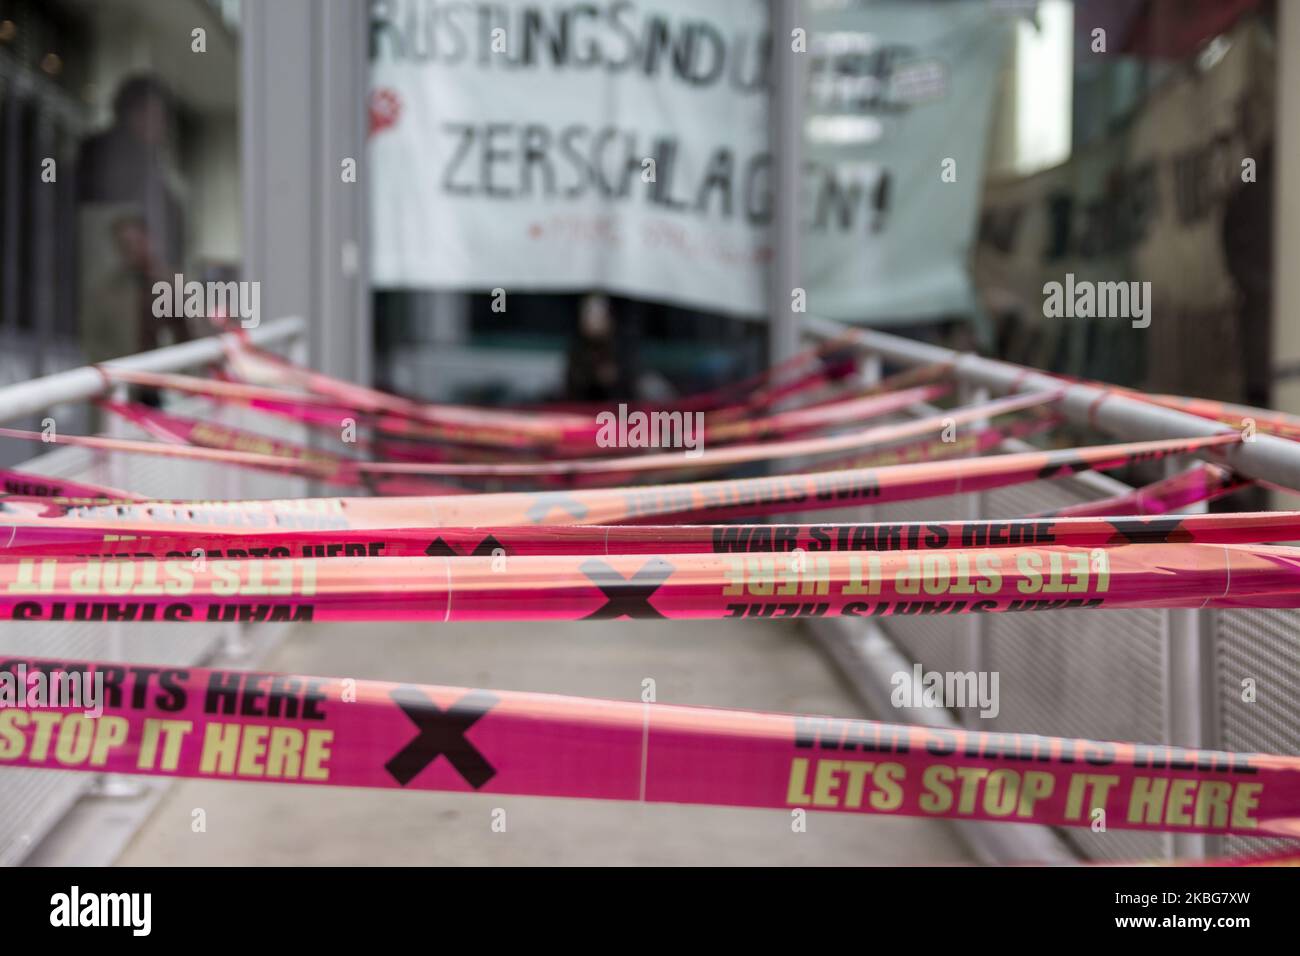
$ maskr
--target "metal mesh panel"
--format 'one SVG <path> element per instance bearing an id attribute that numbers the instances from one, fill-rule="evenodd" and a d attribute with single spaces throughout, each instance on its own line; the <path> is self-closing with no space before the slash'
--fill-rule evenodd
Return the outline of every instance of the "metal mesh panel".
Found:
<path id="1" fill-rule="evenodd" d="M 982 722 L 992 729 L 1111 740 L 1162 741 L 1167 738 L 1165 716 L 1164 614 L 1151 610 L 1110 612 L 1068 611 L 991 616 L 985 620 L 985 668 L 999 672 L 1003 706 L 997 718 Z M 985 496 L 984 515 L 993 518 L 1015 516 L 1050 510 L 1100 497 L 1094 480 L 1070 478 L 995 490 Z M 1103 833 L 1071 830 L 1064 835 L 1088 857 L 1098 859 L 1138 859 L 1164 856 L 1167 840 L 1163 835 L 1113 829 Z"/>
<path id="2" fill-rule="evenodd" d="M 1019 517 L 1057 509 L 1102 497 L 1102 492 L 1084 478 L 1069 477 L 1058 480 L 1033 482 L 986 492 L 983 497 L 981 517 L 994 519 L 1001 518 Z M 1089 477 L 1094 482 L 1102 477 L 1093 475 Z"/>
<path id="3" fill-rule="evenodd" d="M 976 667 L 971 654 L 971 628 L 968 618 L 960 616 L 946 617 L 936 615 L 907 621 L 891 621 L 886 628 L 888 634 L 912 661 L 919 663 L 927 670 L 948 671 L 967 671 Z"/>
<path id="4" fill-rule="evenodd" d="M 1300 754 L 1300 643 L 1296 643 L 1300 627 L 1300 612 L 1284 610 L 1236 610 L 1217 613 L 1214 648 L 1215 684 L 1219 718 L 1219 746 L 1236 751 Z M 1231 837 L 1224 839 L 1225 854 L 1257 853 L 1287 849 L 1294 852 L 1300 842 L 1295 840 Z M 1243 701 L 1243 679 L 1254 679 L 1255 701 Z"/>
<path id="5" fill-rule="evenodd" d="M 302 479 L 209 464 L 138 455 L 105 455 L 80 448 L 62 447 L 20 465 L 29 472 L 110 485 L 151 496 L 172 498 L 295 497 L 305 493 Z M 0 656 L 37 656 L 48 660 L 75 659 L 105 659 L 166 664 L 196 664 L 209 657 L 224 637 L 230 636 L 237 625 L 153 623 L 132 624 L 7 622 L 0 630 Z M 0 866 L 19 862 L 97 778 L 85 773 L 0 767 Z M 213 408 L 197 401 L 179 404 L 175 411 L 301 441 L 299 429 L 236 406 Z M 59 409 L 51 413 L 60 425 L 68 420 Z M 119 429 L 116 434 L 136 434 L 127 429 Z"/>
<path id="6" fill-rule="evenodd" d="M 1165 712 L 1166 704 L 1163 615 L 1157 611 L 1053 612 L 1049 614 L 991 615 L 975 619 L 934 617 L 881 619 L 881 625 L 905 654 L 928 669 L 961 671 L 979 669 L 999 672 L 1001 710 L 996 718 L 980 719 L 972 710 L 963 714 L 972 728 L 1112 739 L 1159 741 L 1166 739 Z M 874 507 L 868 518 L 859 513 L 857 520 L 909 520 L 1017 517 L 1094 499 L 1112 491 L 1107 480 L 1092 476 L 1031 483 L 990 492 Z M 1165 836 L 1112 829 L 1105 833 L 1062 832 L 1086 857 L 1100 859 L 1137 859 L 1159 857 L 1167 853 Z"/>
<path id="7" fill-rule="evenodd" d="M 985 619 L 984 668 L 999 673 L 1001 710 L 996 718 L 978 721 L 982 729 L 1132 741 L 1160 741 L 1166 739 L 1164 713 L 1165 703 L 1163 614 L 1153 610 L 1119 611 L 1077 611 L 991 615 Z M 1088 857 L 1110 859 L 1139 859 L 1162 856 L 1166 849 L 1163 835 L 1113 829 L 1103 833 L 1072 830 L 1064 834 Z"/>

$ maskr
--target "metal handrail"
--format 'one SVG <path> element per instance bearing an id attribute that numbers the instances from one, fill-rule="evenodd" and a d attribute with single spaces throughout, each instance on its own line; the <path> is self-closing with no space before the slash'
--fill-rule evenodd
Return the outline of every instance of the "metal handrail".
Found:
<path id="1" fill-rule="evenodd" d="M 0 422 L 11 421 L 62 403 L 84 401 L 106 394 L 112 386 L 94 365 L 75 368 L 0 388 Z M 101 364 L 134 371 L 172 372 L 221 360 L 228 345 L 238 344 L 239 338 L 233 333 L 222 333 L 117 359 Z M 263 324 L 247 332 L 248 341 L 264 346 L 291 341 L 305 333 L 306 323 L 301 317 L 284 317 Z"/>
<path id="2" fill-rule="evenodd" d="M 1057 407 L 1070 421 L 1099 429 L 1122 439 L 1138 441 L 1186 438 L 1237 432 L 1231 426 L 1136 400 L 1109 390 L 1086 384 L 1069 384 Z M 858 329 L 857 342 L 885 358 L 903 365 L 950 363 L 957 379 L 1001 393 L 1061 388 L 1062 379 L 1028 367 L 981 357 L 880 332 Z M 1193 452 L 1203 458 L 1224 462 L 1241 475 L 1300 493 L 1300 444 L 1259 433 L 1247 442 Z M 814 338 L 829 339 L 845 335 L 852 327 L 829 319 L 813 317 L 805 321 L 803 330 Z"/>

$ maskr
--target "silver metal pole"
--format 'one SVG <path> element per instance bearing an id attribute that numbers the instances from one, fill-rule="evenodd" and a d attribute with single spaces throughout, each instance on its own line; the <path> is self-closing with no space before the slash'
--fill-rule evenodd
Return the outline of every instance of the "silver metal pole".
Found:
<path id="1" fill-rule="evenodd" d="M 770 98 L 770 146 L 772 157 L 773 216 L 771 225 L 772 263 L 769 275 L 768 298 L 769 331 L 768 340 L 768 361 L 774 365 L 794 355 L 799 349 L 801 329 L 792 305 L 792 293 L 801 286 L 799 185 L 802 161 L 802 113 L 807 54 L 791 50 L 791 31 L 801 25 L 802 3 L 797 0 L 769 0 L 772 43 L 772 90 Z"/>
<path id="2" fill-rule="evenodd" d="M 967 622 L 966 647 L 967 669 L 977 674 L 985 670 L 990 619 L 990 614 L 973 614 Z M 977 492 L 970 495 L 967 502 L 966 515 L 969 520 L 979 520 L 987 516 L 986 506 L 989 496 L 987 492 Z M 989 393 L 987 388 L 962 385 L 960 397 L 962 404 L 975 404 L 989 401 Z M 964 724 L 968 729 L 978 729 L 980 717 L 974 709 L 963 712 Z M 964 426 L 973 433 L 989 426 L 990 422 L 986 417 Z"/>
<path id="3" fill-rule="evenodd" d="M 108 389 L 105 379 L 94 366 L 83 366 L 74 369 L 0 388 L 0 421 L 11 421 L 61 403 L 82 401 L 104 394 Z M 228 343 L 233 344 L 236 340 L 232 334 L 207 337 L 130 356 L 102 364 L 135 371 L 174 372 L 220 360 Z M 299 317 L 287 317 L 262 324 L 249 332 L 249 340 L 259 346 L 289 341 L 305 333 L 305 322 Z"/>
<path id="4" fill-rule="evenodd" d="M 261 282 L 263 308 L 270 314 L 302 314 L 309 318 L 311 366 L 351 382 L 369 379 L 371 344 L 365 218 L 369 171 L 365 149 L 366 96 L 368 91 L 367 26 L 368 5 L 350 0 L 278 0 L 244 4 L 242 11 L 242 154 L 245 278 Z M 342 163 L 349 158 L 357 163 L 356 181 L 343 181 Z"/>
<path id="5" fill-rule="evenodd" d="M 1211 717 L 1216 691 L 1214 687 L 1214 619 L 1211 612 L 1188 609 L 1172 609 L 1164 611 L 1165 643 L 1165 715 L 1167 743 L 1192 749 L 1217 749 L 1218 743 Z M 1172 856 L 1178 858 L 1203 858 L 1211 855 L 1211 838 L 1200 834 L 1172 833 L 1168 835 Z M 1179 513 L 1207 513 L 1207 502 L 1200 502 L 1184 509 Z M 1165 467 L 1166 474 L 1171 476 L 1177 472 L 1177 463 L 1169 460 Z"/>
<path id="6" fill-rule="evenodd" d="M 1058 407 L 1072 421 L 1093 427 L 1123 439 L 1141 441 L 1216 435 L 1233 431 L 1228 426 L 1191 415 L 1138 401 L 1090 385 L 1070 384 Z M 878 332 L 858 330 L 860 344 L 892 361 L 907 365 L 952 362 L 955 376 L 964 383 L 985 386 L 997 393 L 1035 391 L 1061 387 L 1062 380 L 1033 369 L 921 343 Z M 1243 475 L 1300 492 L 1300 444 L 1259 434 L 1252 441 L 1197 453 L 1210 460 L 1220 460 Z M 842 334 L 848 326 L 818 317 L 805 323 L 806 330 L 815 337 L 826 338 Z"/>

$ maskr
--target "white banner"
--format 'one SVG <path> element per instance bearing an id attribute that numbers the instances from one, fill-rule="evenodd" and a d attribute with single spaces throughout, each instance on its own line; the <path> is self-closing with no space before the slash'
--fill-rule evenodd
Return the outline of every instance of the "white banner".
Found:
<path id="1" fill-rule="evenodd" d="M 973 315 L 976 301 L 968 267 L 976 231 L 992 105 L 1014 18 L 987 3 L 904 0 L 889 2 L 843 2 L 824 0 L 808 4 L 825 10 L 815 17 L 805 133 L 807 165 L 814 180 L 804 194 L 805 239 L 801 258 L 811 311 L 846 321 L 866 320 L 878 326 L 924 319 Z M 844 231 L 843 218 L 859 207 L 857 194 L 844 194 L 845 187 L 866 195 L 869 214 Z"/>
<path id="2" fill-rule="evenodd" d="M 770 57 L 766 0 L 620 0 L 608 3 L 500 0 L 491 3 L 376 0 L 371 7 L 372 278 L 376 287 L 529 291 L 594 289 L 732 314 L 763 315 L 772 204 L 767 95 Z M 851 62 L 817 47 L 822 16 L 812 18 L 807 38 L 777 37 L 774 55 L 795 55 L 791 44 L 802 43 L 812 71 L 886 67 L 902 76 L 879 95 L 835 100 L 843 91 L 814 85 L 810 119 L 823 134 L 847 117 L 878 121 L 882 136 L 823 149 L 811 143 L 802 196 L 808 242 L 803 256 L 810 311 L 846 319 L 884 319 L 945 312 L 966 304 L 964 260 L 982 160 L 987 107 L 998 65 L 985 4 L 886 2 L 851 8 L 854 25 L 827 21 L 836 31 L 875 29 L 851 53 Z M 957 155 L 958 179 L 942 184 L 940 160 Z"/>

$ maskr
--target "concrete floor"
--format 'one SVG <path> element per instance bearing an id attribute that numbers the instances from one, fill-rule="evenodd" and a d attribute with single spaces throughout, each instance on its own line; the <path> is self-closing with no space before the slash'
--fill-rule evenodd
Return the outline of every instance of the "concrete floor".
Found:
<path id="1" fill-rule="evenodd" d="M 580 865 L 760 864 L 765 865 L 970 863 L 970 857 L 943 821 L 810 813 L 806 832 L 794 833 L 786 811 L 624 803 L 583 800 L 183 781 L 172 787 L 118 860 L 119 865 Z M 798 625 L 747 621 L 696 623 L 615 621 L 586 624 L 308 625 L 293 631 L 264 667 L 273 671 L 535 691 L 639 700 L 643 678 L 654 678 L 659 702 L 861 717 L 853 698 Z M 493 832 L 491 814 L 497 806 L 506 809 L 507 832 Z M 193 809 L 205 810 L 207 832 L 191 832 Z"/>

